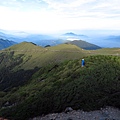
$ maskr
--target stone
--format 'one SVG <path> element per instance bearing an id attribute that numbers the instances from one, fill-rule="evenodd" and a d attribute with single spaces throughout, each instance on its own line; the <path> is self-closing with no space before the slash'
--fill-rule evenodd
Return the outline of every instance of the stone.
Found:
<path id="1" fill-rule="evenodd" d="M 70 107 L 68 107 L 65 109 L 65 113 L 67 113 L 72 111 L 74 110 Z"/>

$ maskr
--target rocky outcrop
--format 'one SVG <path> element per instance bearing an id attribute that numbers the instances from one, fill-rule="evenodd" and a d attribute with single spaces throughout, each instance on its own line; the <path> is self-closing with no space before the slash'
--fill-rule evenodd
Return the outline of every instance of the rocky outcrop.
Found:
<path id="1" fill-rule="evenodd" d="M 70 107 L 68 107 L 65 109 L 65 113 L 72 112 L 74 110 Z"/>
<path id="2" fill-rule="evenodd" d="M 31 119 L 28 120 L 120 120 L 120 110 L 115 108 L 110 107 L 106 107 L 106 108 L 99 110 L 89 112 L 85 112 L 81 110 L 76 110 L 78 111 L 74 110 L 70 110 L 69 112 L 65 113 L 66 112 L 59 113 L 55 113 L 46 115 L 41 117 L 38 117 Z"/>

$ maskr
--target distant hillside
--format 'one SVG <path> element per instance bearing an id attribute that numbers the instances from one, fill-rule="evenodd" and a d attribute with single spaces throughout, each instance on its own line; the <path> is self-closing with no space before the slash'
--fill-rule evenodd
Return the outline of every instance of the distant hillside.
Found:
<path id="1" fill-rule="evenodd" d="M 82 40 L 73 40 L 75 41 L 71 41 L 67 43 L 73 44 L 83 49 L 89 50 L 93 50 L 100 49 L 102 48 L 98 46 L 87 42 Z"/>
<path id="2" fill-rule="evenodd" d="M 13 41 L 5 40 L 0 38 L 0 50 L 4 49 L 11 46 L 15 44 L 17 44 L 17 43 Z"/>
<path id="3" fill-rule="evenodd" d="M 80 59 L 86 56 L 91 55 L 111 55 L 120 55 L 120 51 L 119 48 L 113 49 L 100 49 L 92 51 L 90 50 L 86 50 L 79 47 L 75 45 L 71 44 L 62 44 L 54 46 L 48 47 L 43 48 L 45 47 L 38 46 L 35 44 L 31 42 L 24 42 L 17 44 L 10 47 L 4 50 L 1 50 L 0 53 L 0 69 L 4 68 L 4 66 L 8 67 L 15 70 L 26 69 L 24 70 L 33 69 L 36 67 L 40 67 L 45 66 L 49 64 L 53 64 L 62 62 L 66 60 Z"/>
<path id="4" fill-rule="evenodd" d="M 48 64 L 58 63 L 63 61 L 65 60 L 76 59 L 83 58 L 81 57 L 88 55 L 83 50 L 75 45 L 69 44 L 61 44 L 56 46 L 50 47 L 45 48 L 43 47 L 38 46 L 33 43 L 29 42 L 23 42 L 21 43 L 8 48 L 3 51 L 2 56 L 5 56 L 1 63 L 1 66 L 7 64 L 7 65 L 5 66 L 10 65 L 10 60 L 14 65 L 13 60 L 17 62 L 21 60 L 22 61 L 13 68 L 16 69 L 28 69 L 36 67 L 41 67 Z M 10 57 L 8 60 L 8 55 Z M 9 61 L 8 64 L 6 61 Z M 6 57 L 7 59 L 5 59 Z M 4 62 L 5 61 L 5 64 Z"/>
<path id="5" fill-rule="evenodd" d="M 89 51 L 89 53 L 95 55 L 93 54 L 99 55 L 97 54 L 102 55 L 113 55 L 120 56 L 120 48 L 104 48 L 100 49 L 94 50 Z"/>
<path id="6" fill-rule="evenodd" d="M 11 33 L 8 34 L 7 32 L 3 31 L 0 30 L 0 38 L 3 39 L 7 39 L 11 41 L 14 41 L 19 43 L 25 41 L 29 42 L 33 42 L 38 45 L 40 46 L 44 46 L 43 47 L 47 45 L 53 46 L 63 43 L 67 42 L 65 41 L 67 40 L 62 39 L 59 37 L 55 37 L 50 35 L 42 34 L 34 34 L 23 32 L 21 31 L 20 33 L 19 31 L 17 32 L 16 30 L 16 32 L 9 34 Z"/>

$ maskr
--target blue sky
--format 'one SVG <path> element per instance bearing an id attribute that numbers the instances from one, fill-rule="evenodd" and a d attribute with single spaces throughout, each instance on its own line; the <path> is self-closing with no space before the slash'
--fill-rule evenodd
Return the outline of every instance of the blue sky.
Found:
<path id="1" fill-rule="evenodd" d="M 0 0 L 0 29 L 9 30 L 31 31 L 36 32 L 47 33 L 58 32 L 64 30 L 115 30 L 120 30 L 120 9 L 119 4 L 120 6 L 120 0 Z"/>

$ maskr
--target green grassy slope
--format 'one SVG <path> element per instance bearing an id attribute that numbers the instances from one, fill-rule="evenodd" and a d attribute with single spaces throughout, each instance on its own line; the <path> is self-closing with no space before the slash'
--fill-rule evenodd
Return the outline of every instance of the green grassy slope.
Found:
<path id="1" fill-rule="evenodd" d="M 80 59 L 72 60 L 67 61 L 60 64 L 51 65 L 41 68 L 35 72 L 29 80 L 30 81 L 21 87 L 12 89 L 8 92 L 1 91 L 0 94 L 0 105 L 2 109 L 0 111 L 0 116 L 4 116 L 13 120 L 27 120 L 28 118 L 52 112 L 59 112 L 63 111 L 66 107 L 70 106 L 74 109 L 92 110 L 107 106 L 112 106 L 120 108 L 120 57 L 116 56 L 111 56 L 96 55 L 92 56 L 89 56 L 84 58 L 86 63 L 85 67 L 81 67 L 81 61 Z M 4 104 L 9 101 L 9 105 Z"/>
<path id="2" fill-rule="evenodd" d="M 77 59 L 81 59 L 83 57 L 87 55 L 94 55 L 98 54 L 103 55 L 115 55 L 119 56 L 120 54 L 120 49 L 118 48 L 110 48 L 95 50 L 85 50 L 78 47 L 74 45 L 68 44 L 63 44 L 51 47 L 44 48 L 36 45 L 32 43 L 27 42 L 23 42 L 23 43 L 18 44 L 1 51 L 0 52 L 0 57 L 1 55 L 0 62 L 0 69 L 3 65 L 3 68 L 6 64 L 6 67 L 10 66 L 11 64 L 15 64 L 16 68 L 15 66 L 14 70 L 24 69 L 28 70 L 29 69 L 33 69 L 36 67 L 41 67 L 48 64 L 52 64 L 61 62 L 65 60 Z"/>
<path id="3" fill-rule="evenodd" d="M 120 56 L 120 48 L 102 48 L 104 49 L 94 50 L 89 51 L 90 54 L 94 54 L 97 55 L 95 54 L 104 55 L 113 55 Z"/>
<path id="4" fill-rule="evenodd" d="M 20 51 L 18 52 L 22 51 L 20 52 L 24 51 L 37 50 L 44 49 L 42 47 L 38 46 L 31 42 L 23 42 L 19 44 L 17 44 L 15 45 L 6 49 L 7 50 Z"/>
<path id="5" fill-rule="evenodd" d="M 6 55 L 7 56 L 11 56 L 11 59 L 16 58 L 19 62 L 19 58 L 23 61 L 17 65 L 16 66 L 15 70 L 22 69 L 33 69 L 35 67 L 41 67 L 47 64 L 51 64 L 60 62 L 66 60 L 72 59 L 81 58 L 87 54 L 85 53 L 78 47 L 74 45 L 72 45 L 62 44 L 54 47 L 50 47 L 44 48 L 37 46 L 32 43 L 23 42 L 23 43 L 18 44 L 11 47 L 3 51 L 2 50 L 2 54 Z M 7 61 L 6 59 L 3 59 L 1 63 L 0 64 L 2 64 L 2 62 Z"/>

